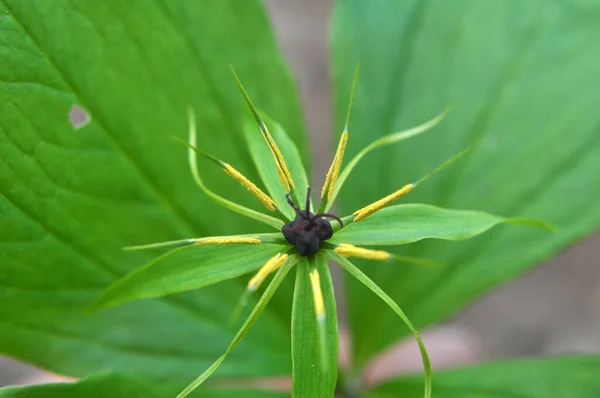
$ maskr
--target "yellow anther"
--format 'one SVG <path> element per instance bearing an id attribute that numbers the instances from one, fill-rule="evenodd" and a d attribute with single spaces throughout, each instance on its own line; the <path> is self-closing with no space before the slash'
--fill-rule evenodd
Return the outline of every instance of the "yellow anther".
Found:
<path id="1" fill-rule="evenodd" d="M 412 191 L 416 186 L 426 181 L 470 151 L 470 146 L 444 162 L 430 173 L 413 183 L 405 185 L 400 189 L 393 193 L 373 203 L 358 210 L 353 213 L 354 217 L 353 221 L 357 222 L 362 220 L 385 207 L 392 203 L 401 197 Z"/>
<path id="2" fill-rule="evenodd" d="M 314 268 L 309 275 L 311 281 L 313 296 L 314 303 L 316 316 L 318 320 L 323 320 L 325 317 L 325 309 L 323 296 L 320 283 L 320 277 L 318 271 Z"/>
<path id="3" fill-rule="evenodd" d="M 288 181 L 282 169 L 278 167 L 277 166 L 279 177 L 284 188 L 288 194 L 290 191 L 290 186 Z"/>
<path id="4" fill-rule="evenodd" d="M 247 289 L 248 291 L 253 292 L 257 290 L 269 274 L 275 271 L 284 264 L 289 255 L 285 254 L 278 253 L 264 264 L 259 270 L 253 278 L 249 281 Z"/>
<path id="5" fill-rule="evenodd" d="M 355 246 L 348 244 L 339 244 L 334 250 L 334 252 L 342 256 L 347 257 L 358 257 L 373 260 L 387 260 L 391 258 L 391 255 L 387 252 L 379 250 L 375 250 L 367 249 Z"/>
<path id="6" fill-rule="evenodd" d="M 266 126 L 245 90 L 233 68 L 231 66 L 231 71 L 243 97 L 254 117 L 265 140 L 273 155 L 283 185 L 287 192 L 290 192 L 290 187 L 293 188 L 295 187 L 292 179 L 284 159 L 277 145 L 271 135 Z"/>
<path id="7" fill-rule="evenodd" d="M 274 157 L 278 170 L 279 175 L 283 185 L 287 192 L 290 192 L 290 187 L 295 188 L 291 175 L 288 169 L 283 156 L 281 152 L 264 123 L 261 122 L 260 129 Z"/>
<path id="8" fill-rule="evenodd" d="M 225 163 L 224 162 L 223 166 L 226 173 L 236 180 L 249 191 L 270 211 L 274 211 L 276 205 L 273 199 L 271 198 L 248 179 L 229 164 Z"/>
<path id="9" fill-rule="evenodd" d="M 326 180 L 323 187 L 321 195 L 322 199 L 325 195 L 327 190 L 327 200 L 331 199 L 339 174 L 343 162 L 343 158 L 348 139 L 348 132 L 344 131 L 341 136 L 335 155 L 329 170 L 326 177 Z"/>
<path id="10" fill-rule="evenodd" d="M 369 216 L 387 206 L 395 201 L 401 197 L 407 194 L 413 190 L 416 184 L 407 184 L 400 189 L 393 193 L 373 203 L 358 210 L 353 213 L 354 217 L 354 223 L 364 219 Z"/>
<path id="11" fill-rule="evenodd" d="M 207 238 L 200 238 L 194 239 L 194 245 L 222 244 L 261 244 L 261 240 L 256 237 L 211 237 Z"/>

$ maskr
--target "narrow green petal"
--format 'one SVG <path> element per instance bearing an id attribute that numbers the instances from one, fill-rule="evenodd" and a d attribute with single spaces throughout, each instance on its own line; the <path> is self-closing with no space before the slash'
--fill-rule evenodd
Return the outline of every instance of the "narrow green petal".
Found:
<path id="1" fill-rule="evenodd" d="M 429 130 L 441 122 L 449 112 L 452 107 L 448 107 L 442 112 L 430 120 L 422 124 L 409 129 L 405 130 L 382 137 L 362 149 L 348 164 L 342 171 L 339 177 L 331 198 L 325 207 L 325 211 L 328 211 L 334 202 L 345 181 L 358 163 L 366 154 L 375 149 L 388 145 L 416 136 Z"/>
<path id="2" fill-rule="evenodd" d="M 204 192 L 209 197 L 224 207 L 243 215 L 256 220 L 279 230 L 283 227 L 284 223 L 280 220 L 251 209 L 228 200 L 213 192 L 206 187 L 198 171 L 196 147 L 196 130 L 195 117 L 192 109 L 190 109 L 188 114 L 189 118 L 189 135 L 188 156 L 190 169 L 196 183 Z"/>
<path id="3" fill-rule="evenodd" d="M 91 309 L 96 310 L 126 302 L 146 298 L 159 297 L 179 292 L 201 288 L 221 281 L 237 277 L 256 270 L 277 253 L 286 251 L 288 247 L 275 244 L 244 244 L 240 245 L 196 245 L 177 248 L 134 270 L 108 287 L 94 304 Z"/>
<path id="4" fill-rule="evenodd" d="M 213 374 L 215 370 L 219 367 L 226 357 L 241 340 L 256 321 L 267 305 L 289 271 L 299 261 L 299 256 L 291 256 L 288 260 L 285 265 L 278 270 L 273 279 L 266 289 L 251 313 L 234 338 L 224 354 L 220 357 L 203 373 L 185 388 L 182 392 L 177 395 L 177 398 L 183 398 L 187 396 Z"/>
<path id="5" fill-rule="evenodd" d="M 516 218 L 505 218 L 484 212 L 446 209 L 424 204 L 405 204 L 387 207 L 359 222 L 348 223 L 327 242 L 334 244 L 348 243 L 355 245 L 399 245 L 411 243 L 424 239 L 463 240 L 471 238 L 484 232 L 499 224 L 506 223 L 516 223 L 525 224 L 552 230 L 553 227 L 539 220 Z"/>
<path id="6" fill-rule="evenodd" d="M 297 269 L 292 312 L 292 352 L 293 378 L 292 397 L 333 397 L 337 380 L 338 334 L 336 308 L 333 286 L 326 258 L 321 251 L 311 261 L 305 257 L 298 265 Z M 311 285 L 310 274 L 313 269 L 318 270 L 325 312 L 324 317 L 317 317 L 314 303 L 313 292 Z"/>
<path id="7" fill-rule="evenodd" d="M 425 376 L 424 397 L 429 398 L 431 397 L 432 385 L 432 376 L 430 360 L 426 349 L 417 330 L 399 306 L 376 284 L 370 279 L 357 267 L 344 257 L 340 256 L 333 252 L 329 251 L 330 257 L 343 268 L 377 295 L 397 314 L 411 331 L 417 341 L 421 353 Z"/>

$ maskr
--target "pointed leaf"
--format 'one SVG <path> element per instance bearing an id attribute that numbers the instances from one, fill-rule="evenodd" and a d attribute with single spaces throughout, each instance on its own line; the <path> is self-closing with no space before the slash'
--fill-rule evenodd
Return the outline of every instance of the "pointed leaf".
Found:
<path id="1" fill-rule="evenodd" d="M 434 206 L 419 204 L 405 204 L 388 207 L 363 220 L 349 224 L 334 235 L 330 241 L 332 243 L 347 243 L 357 245 L 400 245 L 410 243 L 429 238 L 448 240 L 461 240 L 468 239 L 480 234 L 501 223 L 523 223 L 546 227 L 544 223 L 534 220 L 508 219 L 482 212 L 444 209 Z"/>
<path id="2" fill-rule="evenodd" d="M 112 370 L 188 381 L 213 361 L 229 343 L 232 332 L 227 325 L 228 315 L 244 287 L 234 281 L 159 300 L 146 300 L 92 314 L 84 310 L 111 283 L 156 256 L 153 252 L 122 252 L 121 247 L 201 236 L 254 232 L 259 224 L 217 206 L 195 186 L 188 168 L 185 148 L 171 140 L 172 134 L 185 141 L 187 133 L 186 109 L 191 106 L 196 110 L 199 146 L 244 170 L 248 178 L 258 179 L 243 143 L 240 119 L 242 105 L 228 66 L 234 64 L 260 107 L 283 123 L 302 154 L 307 150 L 294 83 L 282 62 L 261 1 L 244 1 L 242 13 L 238 4 L 216 1 L 88 1 L 62 0 L 36 2 L 7 0 L 0 1 L 0 226 L 0 352 L 60 373 L 75 376 Z M 273 306 L 238 348 L 235 360 L 223 364 L 221 375 L 236 376 L 272 375 L 290 371 L 288 326 L 280 321 L 281 314 Z M 227 198 L 258 210 L 261 206 L 218 168 L 206 167 L 202 175 L 207 185 L 227 194 Z M 74 103 L 85 110 L 92 120 L 76 129 L 69 123 L 69 113 Z"/>
<path id="3" fill-rule="evenodd" d="M 254 324 L 269 302 L 277 289 L 280 285 L 289 271 L 299 260 L 298 256 L 291 256 L 282 267 L 278 270 L 248 317 L 237 333 L 224 354 L 219 357 L 208 369 L 199 376 L 182 391 L 177 396 L 177 398 L 183 398 L 187 396 L 197 388 L 219 368 L 228 355 L 243 338 Z"/>
<path id="4" fill-rule="evenodd" d="M 282 185 L 274 159 L 266 142 L 263 138 L 253 117 L 248 114 L 244 121 L 244 133 L 249 150 L 256 167 L 269 193 L 276 203 L 279 209 L 290 219 L 294 219 L 295 215 L 294 211 L 289 205 L 286 200 L 286 191 Z M 281 125 L 265 115 L 261 115 L 273 138 L 281 151 L 296 187 L 296 193 L 298 198 L 304 203 L 308 182 L 306 172 L 299 152 L 295 144 L 287 134 Z"/>
<path id="5" fill-rule="evenodd" d="M 363 273 L 357 267 L 344 257 L 333 252 L 329 252 L 331 258 L 335 261 L 358 281 L 373 292 L 391 308 L 407 327 L 414 336 L 418 344 L 423 363 L 425 380 L 424 387 L 424 398 L 431 398 L 432 380 L 431 363 L 426 349 L 417 330 L 401 308 L 376 284 Z"/>
<path id="6" fill-rule="evenodd" d="M 401 270 L 370 266 L 364 270 L 399 303 L 418 327 L 428 325 L 447 317 L 484 292 L 520 274 L 597 229 L 600 224 L 600 207 L 596 204 L 600 193 L 600 142 L 598 138 L 600 93 L 596 85 L 600 78 L 600 23 L 600 2 L 594 1 L 557 2 L 549 0 L 482 2 L 468 0 L 380 1 L 375 8 L 360 0 L 337 1 L 333 18 L 333 68 L 337 132 L 344 123 L 346 105 L 355 62 L 361 61 L 361 72 L 356 95 L 348 153 L 355 153 L 383 134 L 417 125 L 452 102 L 454 109 L 437 129 L 364 158 L 352 174 L 339 201 L 344 213 L 396 190 L 402 184 L 419 178 L 441 161 L 469 145 L 475 146 L 471 154 L 411 193 L 410 201 L 452 208 L 480 210 L 495 214 L 538 218 L 558 226 L 559 232 L 550 236 L 531 228 L 503 227 L 468 242 L 452 243 L 429 240 L 406 247 L 403 255 L 431 257 L 446 265 L 441 273 L 407 267 Z M 397 337 L 386 325 L 394 320 L 375 299 L 358 295 L 351 298 L 349 316 L 355 335 L 357 361 L 362 363 Z"/>
<path id="7" fill-rule="evenodd" d="M 103 398 L 127 398 L 134 397 L 157 398 L 173 397 L 177 392 L 177 383 L 167 382 L 116 374 L 104 374 L 87 377 L 74 383 L 60 383 L 20 386 L 0 388 L 0 398 L 80 398 L 84 397 Z M 240 389 L 231 389 L 204 388 L 201 390 L 197 390 L 193 397 L 220 398 L 233 398 L 242 396 L 249 398 L 283 398 L 287 395 L 281 393 Z"/>
<path id="8" fill-rule="evenodd" d="M 600 356 L 579 356 L 529 360 L 513 360 L 494 363 L 480 364 L 476 366 L 444 371 L 435 371 L 435 398 L 538 398 L 557 397 L 597 398 L 600 394 L 600 382 L 597 376 L 600 371 Z M 367 394 L 367 398 L 394 398 L 400 396 L 407 398 L 420 398 L 419 378 L 407 377 L 386 382 Z"/>
<path id="9" fill-rule="evenodd" d="M 315 256 L 313 265 L 306 258 L 298 264 L 297 268 L 292 315 L 292 351 L 293 373 L 293 387 L 292 396 L 296 398 L 329 397 L 334 395 L 337 379 L 338 343 L 338 336 L 336 306 L 332 282 L 326 257 L 320 253 Z M 316 267 L 320 275 L 321 287 L 325 304 L 325 321 L 321 323 L 317 322 L 309 273 L 312 267 Z M 324 325 L 324 331 L 319 327 Z"/>
<path id="10" fill-rule="evenodd" d="M 171 294 L 200 288 L 245 274 L 260 268 L 263 264 L 277 253 L 287 251 L 287 246 L 274 244 L 234 244 L 232 245 L 202 245 L 182 247 L 171 251 L 161 256 L 149 263 L 133 271 L 110 286 L 93 305 L 97 309 L 143 298 L 160 297 Z"/>

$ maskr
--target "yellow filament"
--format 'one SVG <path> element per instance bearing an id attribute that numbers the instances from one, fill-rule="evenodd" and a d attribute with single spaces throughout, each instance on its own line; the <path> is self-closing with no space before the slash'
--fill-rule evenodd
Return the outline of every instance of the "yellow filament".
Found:
<path id="1" fill-rule="evenodd" d="M 327 174 L 325 183 L 322 190 L 321 197 L 323 198 L 327 189 L 328 191 L 328 195 L 327 200 L 331 199 L 339 174 L 343 162 L 343 158 L 348 139 L 348 132 L 344 131 L 340 139 L 333 161 Z"/>
<path id="2" fill-rule="evenodd" d="M 325 312 L 324 301 L 320 283 L 320 279 L 318 271 L 314 268 L 309 275 L 311 282 L 316 316 L 318 320 L 323 320 L 325 316 Z"/>
<path id="3" fill-rule="evenodd" d="M 358 210 L 353 213 L 355 222 L 362 220 L 385 207 L 392 203 L 401 197 L 407 194 L 413 190 L 416 185 L 414 184 L 407 184 L 400 189 L 393 193 L 373 203 Z"/>
<path id="4" fill-rule="evenodd" d="M 238 244 L 242 243 L 251 244 L 261 244 L 261 239 L 254 237 L 211 237 L 209 238 L 199 238 L 194 240 L 194 245 L 217 244 Z"/>
<path id="5" fill-rule="evenodd" d="M 384 251 L 367 249 L 355 246 L 348 244 L 339 244 L 334 250 L 334 252 L 342 256 L 347 257 L 358 257 L 373 260 L 387 260 L 391 258 L 390 254 Z"/>
<path id="6" fill-rule="evenodd" d="M 249 191 L 270 211 L 274 211 L 276 205 L 273 199 L 271 198 L 248 179 L 230 165 L 224 162 L 223 166 L 226 173 L 236 180 Z"/>
<path id="7" fill-rule="evenodd" d="M 284 264 L 289 255 L 285 254 L 278 253 L 264 264 L 259 270 L 253 278 L 249 281 L 248 286 L 248 291 L 253 292 L 257 290 L 269 274 L 275 271 Z"/>

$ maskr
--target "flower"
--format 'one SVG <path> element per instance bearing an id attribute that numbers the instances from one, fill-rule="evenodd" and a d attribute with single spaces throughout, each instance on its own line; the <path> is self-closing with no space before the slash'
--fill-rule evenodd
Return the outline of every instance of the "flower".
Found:
<path id="1" fill-rule="evenodd" d="M 357 69 L 352 87 L 345 125 L 333 160 L 320 193 L 320 204 L 316 209 L 312 202 L 311 193 L 296 148 L 280 128 L 274 138 L 234 72 L 235 80 L 259 128 L 262 138 L 255 133 L 249 138 L 250 148 L 269 195 L 230 164 L 197 148 L 194 112 L 189 111 L 189 139 L 187 143 L 190 169 L 197 184 L 207 195 L 221 205 L 274 228 L 276 233 L 193 238 L 131 247 L 127 249 L 136 250 L 175 246 L 182 246 L 131 273 L 111 286 L 96 303 L 97 308 L 145 297 L 154 297 L 205 286 L 259 269 L 249 281 L 238 308 L 234 311 L 233 320 L 241 313 L 251 295 L 257 291 L 271 274 L 275 275 L 246 321 L 225 353 L 178 396 L 184 397 L 201 384 L 214 372 L 260 314 L 290 269 L 295 266 L 300 267 L 296 281 L 296 291 L 303 285 L 311 290 L 314 321 L 323 371 L 333 362 L 333 368 L 337 358 L 331 358 L 328 342 L 336 345 L 333 353 L 337 356 L 337 328 L 327 259 L 333 260 L 382 298 L 410 328 L 419 346 L 425 371 L 425 397 L 431 397 L 431 370 L 428 355 L 417 331 L 396 303 L 348 259 L 353 257 L 379 261 L 393 260 L 428 265 L 427 260 L 399 256 L 387 251 L 362 247 L 400 245 L 428 238 L 456 240 L 470 238 L 507 219 L 480 212 L 448 210 L 426 205 L 410 204 L 391 206 L 395 202 L 465 154 L 468 149 L 459 153 L 419 180 L 405 185 L 394 192 L 343 217 L 330 213 L 331 207 L 352 170 L 365 155 L 376 148 L 394 143 L 427 131 L 442 120 L 447 111 L 414 128 L 381 138 L 363 149 L 342 169 L 345 151 L 349 136 L 348 129 L 354 90 L 358 73 Z M 266 208 L 268 214 L 256 211 L 225 199 L 207 188 L 198 170 L 198 155 L 212 162 L 251 193 Z M 192 247 L 207 247 L 205 251 L 192 259 L 197 262 L 190 265 L 190 257 L 184 251 Z M 230 245 L 248 248 L 227 258 L 222 257 Z M 174 267 L 178 261 L 186 263 L 186 267 Z M 303 323 L 300 327 L 312 327 Z M 303 300 L 303 295 L 294 299 Z"/>

